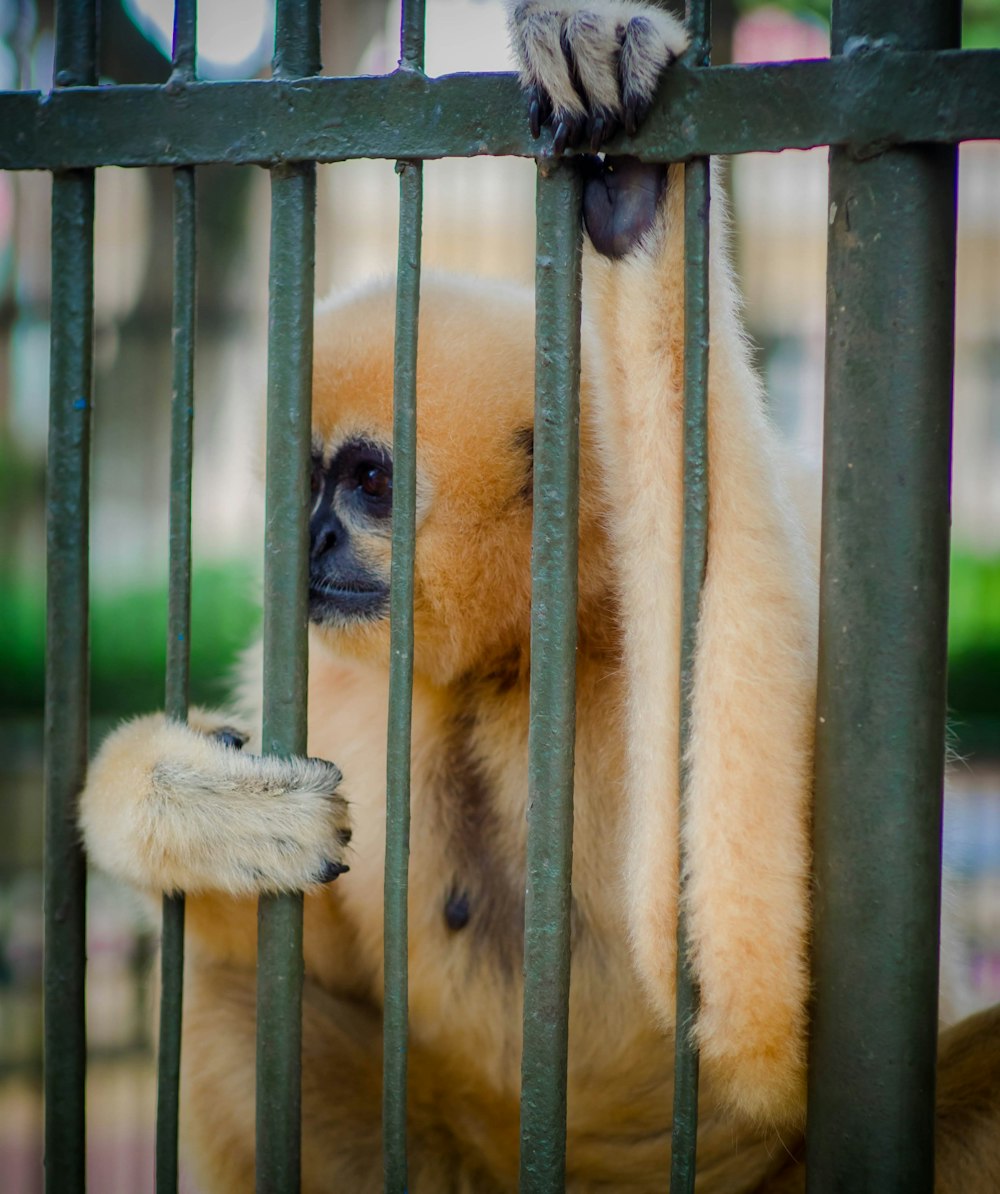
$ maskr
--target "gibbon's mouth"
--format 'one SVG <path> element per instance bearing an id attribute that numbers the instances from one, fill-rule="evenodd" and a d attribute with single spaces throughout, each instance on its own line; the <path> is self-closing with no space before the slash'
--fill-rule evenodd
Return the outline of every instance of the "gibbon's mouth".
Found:
<path id="1" fill-rule="evenodd" d="M 384 586 L 364 587 L 354 584 L 324 580 L 311 580 L 309 590 L 309 621 L 318 624 L 341 621 L 346 617 L 374 620 L 384 616 L 388 605 L 388 589 Z"/>

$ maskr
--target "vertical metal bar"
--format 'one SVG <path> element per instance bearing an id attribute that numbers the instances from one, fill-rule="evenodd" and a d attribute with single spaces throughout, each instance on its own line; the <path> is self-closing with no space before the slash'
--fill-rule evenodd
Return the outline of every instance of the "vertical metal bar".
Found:
<path id="1" fill-rule="evenodd" d="M 306 751 L 308 486 L 310 436 L 315 168 L 313 163 L 273 168 L 272 193 L 265 558 L 263 636 L 265 688 L 262 750 L 267 754 L 288 756 Z M 259 902 L 257 1028 L 257 1192 L 298 1191 L 300 1151 L 300 1083 L 302 963 L 302 896 L 290 894 L 261 897 Z"/>
<path id="2" fill-rule="evenodd" d="M 384 1188 L 388 1194 L 404 1194 L 407 1188 L 408 965 L 408 928 L 407 905 L 410 813 L 410 762 L 413 662 L 413 577 L 416 525 L 416 381 L 423 188 L 423 163 L 400 161 L 396 168 L 400 178 L 400 198 L 394 362 L 393 496 L 390 622 L 391 626 L 388 726 L 384 911 L 383 1144 Z M 400 63 L 404 69 L 423 71 L 425 3 L 403 0 L 400 39 Z"/>
<path id="3" fill-rule="evenodd" d="M 179 81 L 186 82 L 194 81 L 196 76 L 197 28 L 197 0 L 175 0 L 172 57 L 173 77 Z"/>
<path id="4" fill-rule="evenodd" d="M 168 718 L 186 721 L 189 698 L 191 566 L 191 487 L 193 448 L 194 358 L 196 290 L 196 200 L 194 167 L 174 169 L 174 256 L 172 340 L 173 368 L 171 435 L 168 624 L 165 708 Z M 157 1194 L 176 1194 L 178 1186 L 178 1122 L 183 988 L 185 904 L 182 892 L 163 897 L 161 919 L 161 970 L 155 1172 Z M 173 48 L 173 79 L 185 82 L 195 79 L 196 53 L 196 0 L 176 0 Z"/>
<path id="5" fill-rule="evenodd" d="M 309 462 L 310 458 L 316 178 L 315 163 L 291 163 L 271 169 L 271 233 L 264 606 L 264 676 L 263 751 L 282 756 L 306 753 Z M 300 1187 L 301 1114 L 302 895 L 274 895 L 260 898 L 258 917 L 257 1072 L 256 1085 L 256 1188 L 259 1194 L 290 1194 Z M 282 0 L 277 9 L 274 72 L 278 78 L 301 78 L 319 70 L 319 0 Z"/>
<path id="6" fill-rule="evenodd" d="M 410 807 L 410 757 L 413 660 L 413 572 L 416 525 L 416 371 L 422 211 L 422 162 L 400 162 L 400 218 L 396 302 L 394 398 L 390 680 L 388 723 L 384 953 L 383 1138 L 385 1191 L 401 1194 L 407 1189 L 407 1030 L 408 1023 L 407 904 Z"/>
<path id="7" fill-rule="evenodd" d="M 810 1058 L 807 1182 L 809 1190 L 932 1191 L 941 802 L 944 742 L 955 232 L 955 149 L 907 146 L 858 162 L 846 148 L 831 150 L 828 264 L 827 353 L 818 710 L 816 746 L 814 1008 Z M 844 0 L 833 7 L 833 51 L 843 54 L 850 40 L 889 38 L 902 49 L 928 49 L 958 45 L 959 4 L 920 0 L 903 10 L 889 0 Z"/>
<path id="8" fill-rule="evenodd" d="M 45 956 L 44 965 L 46 1188 L 58 1192 L 83 1190 L 85 1039 L 84 1013 L 86 869 L 76 830 L 75 804 L 84 779 L 88 749 L 89 659 L 88 606 L 88 520 L 91 395 L 93 171 L 55 175 L 52 198 L 52 351 L 47 495 L 47 649 L 45 729 Z"/>
<path id="9" fill-rule="evenodd" d="M 525 919 L 522 1081 L 520 1124 L 520 1189 L 524 1194 L 563 1191 L 565 1170 L 567 1061 L 576 675 L 581 243 L 581 178 L 571 163 L 543 158 L 538 163 L 536 211 L 536 391 L 534 437 L 534 483 L 527 871 Z"/>
<path id="10" fill-rule="evenodd" d="M 682 551 L 682 593 L 680 678 L 679 761 L 680 825 L 682 829 L 688 802 L 689 780 L 687 758 L 691 729 L 691 703 L 699 608 L 707 556 L 709 486 L 707 440 L 708 436 L 710 159 L 697 157 L 684 167 L 685 299 L 684 402 L 684 491 Z M 670 1186 L 671 1194 L 693 1194 L 695 1186 L 698 1118 L 699 1052 L 694 1031 L 701 997 L 692 967 L 686 908 L 686 842 L 681 831 L 679 846 L 680 895 L 678 903 L 674 1091 Z M 689 0 L 686 16 L 692 41 L 690 55 L 691 65 L 708 66 L 710 59 L 711 0 Z"/>
<path id="11" fill-rule="evenodd" d="M 98 10 L 96 0 L 57 0 L 56 9 L 54 84 L 57 88 L 72 86 L 91 86 L 97 83 Z"/>
<path id="12" fill-rule="evenodd" d="M 47 626 L 44 779 L 45 827 L 44 944 L 45 1185 L 50 1194 L 74 1194 L 85 1189 L 85 1060 L 86 868 L 76 823 L 76 804 L 87 766 L 89 719 L 89 471 L 92 388 L 94 171 L 83 170 L 54 174 L 52 192 L 52 284 L 50 410 L 47 485 Z M 96 4 L 64 0 L 56 6 L 55 86 L 92 85 L 96 80 Z"/>
<path id="13" fill-rule="evenodd" d="M 425 14 L 425 0 L 403 0 L 401 19 L 401 44 L 400 65 L 405 69 L 422 71 L 424 66 Z"/>

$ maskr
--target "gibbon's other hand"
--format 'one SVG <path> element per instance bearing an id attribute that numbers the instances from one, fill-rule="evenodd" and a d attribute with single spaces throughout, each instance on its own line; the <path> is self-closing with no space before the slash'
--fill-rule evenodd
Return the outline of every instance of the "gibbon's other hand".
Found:
<path id="1" fill-rule="evenodd" d="M 529 95 L 529 119 L 536 138 L 544 122 L 554 126 L 553 154 L 586 141 L 594 154 L 622 123 L 630 136 L 648 111 L 661 73 L 688 46 L 688 36 L 678 20 L 654 5 L 623 0 L 567 0 L 561 3 L 533 0 L 510 4 L 509 17 L 512 42 L 520 64 L 520 78 Z M 617 260 L 629 253 L 652 227 L 666 183 L 667 167 L 622 156 L 584 159 L 586 175 L 583 198 L 584 222 L 593 245 L 601 255 Z"/>
<path id="2" fill-rule="evenodd" d="M 319 759 L 263 757 L 242 752 L 248 736 L 220 719 L 213 722 L 198 712 L 192 717 L 198 729 L 170 721 L 159 713 L 121 725 L 106 741 L 92 763 L 81 799 L 80 821 L 90 857 L 105 870 L 141 888 L 164 891 L 220 891 L 238 895 L 301 890 L 329 882 L 349 869 L 342 860 L 351 835 L 345 799 L 335 791 L 342 777 L 336 765 Z"/>
<path id="3" fill-rule="evenodd" d="M 586 143 L 594 154 L 623 124 L 629 135 L 633 135 L 650 107 L 661 72 L 687 48 L 688 36 L 680 20 L 651 3 L 617 0 L 508 0 L 509 26 L 521 80 L 529 96 L 529 116 L 533 136 L 539 136 L 542 125 L 550 123 L 554 131 L 553 151 L 558 157 L 567 146 L 576 148 Z"/>

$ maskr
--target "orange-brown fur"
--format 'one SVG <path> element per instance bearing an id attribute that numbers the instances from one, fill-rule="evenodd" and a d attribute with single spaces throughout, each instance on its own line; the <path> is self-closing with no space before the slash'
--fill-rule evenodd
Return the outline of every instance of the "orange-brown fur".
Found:
<path id="1" fill-rule="evenodd" d="M 419 1193 L 513 1191 L 517 1183 L 526 779 L 531 515 L 524 431 L 533 423 L 533 318 L 530 294 L 481 282 L 428 277 L 422 289 L 418 370 L 418 472 L 409 937 L 411 1188 Z M 344 782 L 318 764 L 274 765 L 241 809 L 238 778 L 259 774 L 260 653 L 249 654 L 234 714 L 197 713 L 191 730 L 147 718 L 117 730 L 94 761 L 80 820 L 94 860 L 151 891 L 189 888 L 182 1099 L 185 1151 L 205 1191 L 246 1191 L 253 1183 L 255 892 L 305 886 L 303 1190 L 380 1190 L 380 1124 L 383 876 L 388 637 L 384 621 L 310 632 L 308 754 L 335 761 Z M 662 1190 L 669 1159 L 677 861 L 677 725 L 683 271 L 682 174 L 675 166 L 651 231 L 624 260 L 587 260 L 581 435 L 580 585 L 566 1189 L 576 1192 Z M 694 962 L 702 985 L 699 1191 L 796 1189 L 803 1104 L 810 759 L 814 680 L 815 562 L 793 492 L 746 353 L 716 200 L 711 264 L 710 547 L 694 687 L 693 804 L 688 836 Z M 316 316 L 314 435 L 330 450 L 352 435 L 391 441 L 393 287 L 378 283 L 328 303 Z M 995 1072 L 959 1043 L 944 1048 L 942 1155 L 963 1177 L 941 1189 L 992 1190 L 999 1162 L 987 1128 L 966 1129 L 967 1091 L 996 1140 Z M 236 756 L 198 731 L 236 724 L 251 736 L 246 753 Z M 351 871 L 326 888 L 314 883 L 321 859 L 347 857 Z M 363 535 L 364 560 L 387 573 L 388 536 Z M 444 904 L 455 889 L 468 894 L 470 921 L 449 929 Z M 269 843 L 268 800 L 289 816 L 279 850 Z M 977 1042 L 997 1037 L 990 1024 L 972 1027 Z M 349 823 L 354 837 L 345 855 L 340 836 Z M 614 13 L 643 6 L 614 0 Z M 212 802 L 213 778 L 228 795 Z"/>

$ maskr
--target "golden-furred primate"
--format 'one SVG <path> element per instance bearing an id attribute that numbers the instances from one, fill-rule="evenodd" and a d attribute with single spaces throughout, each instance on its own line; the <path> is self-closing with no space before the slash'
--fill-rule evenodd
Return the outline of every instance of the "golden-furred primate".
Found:
<path id="1" fill-rule="evenodd" d="M 325 303 L 316 317 L 310 584 L 309 759 L 260 758 L 260 655 L 250 655 L 233 711 L 195 713 L 187 727 L 151 715 L 117 729 L 95 758 L 81 804 L 81 824 L 93 862 L 149 892 L 188 892 L 182 1107 L 184 1152 L 203 1191 L 243 1192 L 253 1188 L 256 899 L 259 892 L 305 889 L 302 1187 L 308 1192 L 381 1190 L 381 1025 L 394 293 L 378 283 Z M 677 755 L 683 321 L 683 170 L 619 159 L 591 165 L 584 200 L 589 235 L 583 340 L 577 726 L 566 1189 L 576 1192 L 662 1190 L 669 1159 L 677 887 Z M 532 296 L 512 286 L 428 277 L 421 296 L 409 943 L 411 1188 L 419 1193 L 512 1191 L 517 1186 L 527 743 L 533 385 Z M 693 691 L 692 812 L 686 825 L 694 963 L 702 990 L 699 1191 L 795 1189 L 804 1098 L 809 799 L 815 674 L 816 567 L 792 472 L 766 416 L 741 329 L 718 198 L 712 213 L 709 552 Z M 681 24 L 651 4 L 619 0 L 541 0 L 508 6 L 533 126 L 551 120 L 557 145 L 600 144 L 620 123 L 632 129 L 650 102 L 659 74 L 687 44 Z M 1000 1066 L 958 1042 L 949 1085 L 955 1173 L 969 1161 L 961 1108 L 968 1070 L 983 1090 L 997 1089 Z M 977 1160 L 963 1190 L 994 1189 L 1000 1180 Z"/>

